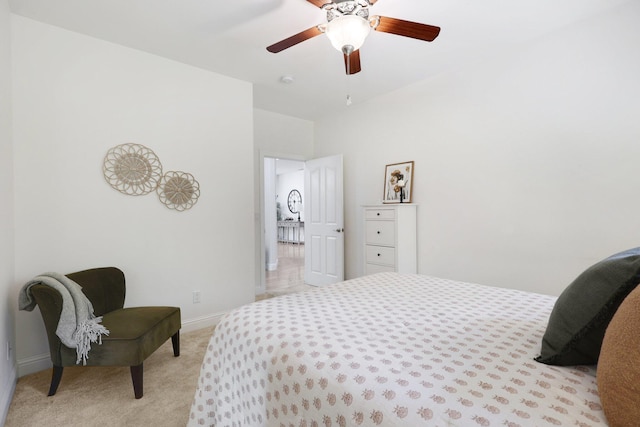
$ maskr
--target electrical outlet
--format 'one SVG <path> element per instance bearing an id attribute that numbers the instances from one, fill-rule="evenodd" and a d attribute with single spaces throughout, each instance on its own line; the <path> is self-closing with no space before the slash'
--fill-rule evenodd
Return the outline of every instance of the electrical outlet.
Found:
<path id="1" fill-rule="evenodd" d="M 193 291 L 193 295 L 192 293 L 193 299 L 193 303 L 200 303 L 201 301 L 201 295 L 200 291 Z"/>

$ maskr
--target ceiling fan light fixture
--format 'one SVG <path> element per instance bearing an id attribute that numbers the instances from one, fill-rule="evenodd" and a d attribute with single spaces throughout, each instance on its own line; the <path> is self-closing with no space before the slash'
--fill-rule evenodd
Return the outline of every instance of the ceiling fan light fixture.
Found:
<path id="1" fill-rule="evenodd" d="M 346 53 L 346 51 L 353 52 L 361 47 L 370 31 L 370 25 L 368 20 L 356 15 L 343 15 L 333 19 L 327 24 L 325 32 L 332 44 L 338 51 Z"/>

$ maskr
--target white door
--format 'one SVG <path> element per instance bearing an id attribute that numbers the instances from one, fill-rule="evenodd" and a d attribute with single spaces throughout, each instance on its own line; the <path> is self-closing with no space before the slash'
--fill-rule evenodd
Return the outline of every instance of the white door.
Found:
<path id="1" fill-rule="evenodd" d="M 344 280 L 344 233 L 343 210 L 343 162 L 342 155 L 338 155 L 307 161 L 305 165 L 305 189 L 303 206 L 305 211 L 305 282 L 311 285 L 318 286 L 330 284 Z"/>

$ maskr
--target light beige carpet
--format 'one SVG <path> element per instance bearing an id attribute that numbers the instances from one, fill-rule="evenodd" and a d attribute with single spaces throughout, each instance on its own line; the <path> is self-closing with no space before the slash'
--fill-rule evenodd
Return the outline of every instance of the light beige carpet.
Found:
<path id="1" fill-rule="evenodd" d="M 181 334 L 181 355 L 174 358 L 170 339 L 144 362 L 144 396 L 136 401 L 134 397 L 129 368 L 89 367 L 70 367 L 65 369 L 56 395 L 47 397 L 51 376 L 51 369 L 19 378 L 6 421 L 5 427 L 44 426 L 51 427 L 76 426 L 186 426 L 203 356 L 213 328 Z"/>

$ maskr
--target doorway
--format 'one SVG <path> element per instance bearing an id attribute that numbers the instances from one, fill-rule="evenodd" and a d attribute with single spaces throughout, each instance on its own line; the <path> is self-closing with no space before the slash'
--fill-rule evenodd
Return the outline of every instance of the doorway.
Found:
<path id="1" fill-rule="evenodd" d="M 264 178 L 264 236 L 265 240 L 264 249 L 264 292 L 268 294 L 277 295 L 299 291 L 307 288 L 304 282 L 305 248 L 304 243 L 304 174 L 305 162 L 300 160 L 283 159 L 278 157 L 264 157 L 263 162 Z"/>
<path id="2" fill-rule="evenodd" d="M 304 261 L 304 270 L 294 278 L 284 276 L 287 281 L 279 282 L 288 288 L 286 293 L 304 289 L 308 286 L 323 286 L 344 280 L 344 245 L 343 180 L 343 159 L 341 154 L 304 161 L 298 159 L 298 168 L 302 167 L 305 182 L 297 189 L 300 197 L 292 188 L 276 192 L 276 159 L 284 158 L 260 152 L 258 159 L 260 200 L 255 206 L 259 206 L 261 211 L 256 217 L 259 221 L 261 227 L 256 227 L 256 241 L 261 243 L 255 246 L 256 252 L 256 260 L 260 260 L 256 273 L 260 276 L 256 284 L 256 295 L 266 294 L 266 272 L 278 268 L 278 233 L 286 233 L 286 243 L 298 244 L 298 252 L 294 254 L 298 262 Z M 280 203 L 281 217 L 286 222 L 282 225 L 295 230 L 279 231 L 277 220 L 277 203 Z M 283 193 L 287 191 L 286 201 Z"/>

